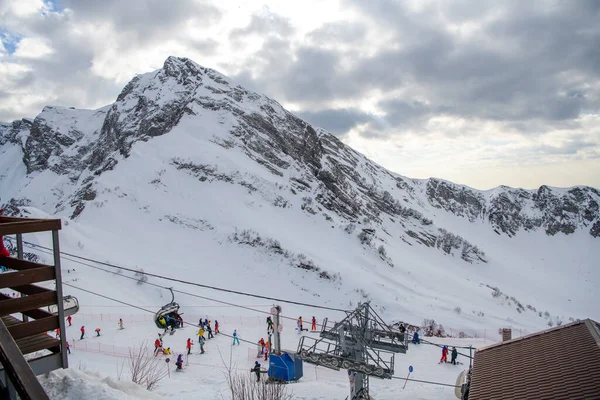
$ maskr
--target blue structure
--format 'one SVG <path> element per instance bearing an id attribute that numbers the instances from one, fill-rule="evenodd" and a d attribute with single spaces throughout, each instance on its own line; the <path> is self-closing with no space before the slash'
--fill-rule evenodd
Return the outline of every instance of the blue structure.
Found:
<path id="1" fill-rule="evenodd" d="M 272 380 L 287 382 L 299 380 L 303 375 L 303 363 L 301 359 L 296 357 L 295 354 L 291 354 L 283 352 L 279 355 L 273 354 L 269 354 L 269 362 L 268 377 Z"/>

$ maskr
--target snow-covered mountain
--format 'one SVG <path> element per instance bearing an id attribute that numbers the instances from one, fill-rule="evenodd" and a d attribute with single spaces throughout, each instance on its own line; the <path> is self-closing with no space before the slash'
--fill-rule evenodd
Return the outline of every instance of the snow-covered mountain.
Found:
<path id="1" fill-rule="evenodd" d="M 434 318 L 448 326 L 492 328 L 509 325 L 533 328 L 581 317 L 600 317 L 594 303 L 600 276 L 600 191 L 590 187 L 522 189 L 503 187 L 481 191 L 439 179 L 414 180 L 391 172 L 358 153 L 331 134 L 296 117 L 272 99 L 235 85 L 227 77 L 184 58 L 169 57 L 159 71 L 136 76 L 127 84 L 114 103 L 95 111 L 48 106 L 36 117 L 0 125 L 0 204 L 11 214 L 56 215 L 68 221 L 62 234 L 68 250 L 151 271 L 164 271 L 168 262 L 168 275 L 195 279 L 214 284 L 346 307 L 371 298 L 387 318 L 420 323 L 423 318 Z M 92 288 L 96 279 L 104 279 L 107 285 L 118 285 L 118 278 L 90 274 L 80 276 Z M 133 292 L 142 302 L 157 293 L 134 286 Z"/>

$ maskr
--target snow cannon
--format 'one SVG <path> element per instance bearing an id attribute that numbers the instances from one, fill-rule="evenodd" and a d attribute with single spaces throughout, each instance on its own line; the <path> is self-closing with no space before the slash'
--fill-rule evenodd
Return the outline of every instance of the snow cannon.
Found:
<path id="1" fill-rule="evenodd" d="M 295 353 L 289 352 L 283 352 L 280 354 L 275 354 L 273 353 L 269 355 L 268 381 L 285 382 L 285 383 L 298 381 L 303 375 L 303 361 L 299 358 L 296 357 Z"/>

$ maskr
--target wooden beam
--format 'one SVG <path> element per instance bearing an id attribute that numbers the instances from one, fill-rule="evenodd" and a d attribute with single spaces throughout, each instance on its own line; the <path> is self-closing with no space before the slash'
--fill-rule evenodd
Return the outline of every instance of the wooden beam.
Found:
<path id="1" fill-rule="evenodd" d="M 24 285 L 22 286 L 11 286 L 10 289 L 26 295 L 31 295 L 48 292 L 53 290 L 42 287 L 34 285 Z"/>
<path id="2" fill-rule="evenodd" d="M 0 301 L 0 316 L 23 312 L 39 308 L 48 306 L 53 304 L 57 304 L 57 294 L 54 290 L 49 292 L 23 297 Z"/>
<path id="3" fill-rule="evenodd" d="M 59 323 L 58 316 L 52 316 L 32 321 L 20 323 L 7 327 L 12 336 L 15 340 L 31 336 L 36 334 L 45 333 L 49 331 L 53 331 L 59 327 Z"/>
<path id="4" fill-rule="evenodd" d="M 4 235 L 8 235 L 20 233 L 25 233 L 49 231 L 60 230 L 61 228 L 61 219 L 48 219 L 46 220 L 28 220 L 16 222 L 0 222 L 0 236 Z"/>
<path id="5" fill-rule="evenodd" d="M 41 266 L 43 267 L 34 268 L 23 271 L 8 272 L 0 275 L 0 288 L 28 285 L 32 283 L 48 281 L 55 279 L 55 268 L 51 266 Z"/>
<path id="6" fill-rule="evenodd" d="M 1 215 L 3 216 L 0 216 L 0 223 L 15 222 L 39 221 L 43 219 L 35 218 L 30 218 L 5 216 Z"/>
<path id="7" fill-rule="evenodd" d="M 21 398 L 24 399 L 45 400 L 49 398 L 29 365 L 23 356 L 20 350 L 3 322 L 0 319 L 0 362 L 3 366 L 5 372 Z"/>
<path id="8" fill-rule="evenodd" d="M 52 316 L 54 316 L 54 314 L 50 313 L 50 312 L 38 309 L 33 309 L 31 310 L 21 311 L 21 313 L 31 318 L 36 319 L 40 319 Z M 4 300 L 8 300 L 12 299 L 12 298 L 6 295 L 0 293 L 0 301 Z"/>
<path id="9" fill-rule="evenodd" d="M 48 267 L 53 268 L 55 267 L 44 264 L 34 262 L 25 260 L 20 260 L 14 257 L 10 257 L 0 256 L 0 265 L 3 265 L 10 269 L 21 271 L 31 269 L 43 267 Z M 0 274 L 0 280 L 2 277 Z"/>

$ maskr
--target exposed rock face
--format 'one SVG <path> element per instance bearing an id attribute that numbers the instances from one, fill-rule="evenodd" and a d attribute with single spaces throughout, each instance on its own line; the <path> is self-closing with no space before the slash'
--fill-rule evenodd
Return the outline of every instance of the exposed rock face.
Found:
<path id="1" fill-rule="evenodd" d="M 549 235 L 554 235 L 558 233 L 570 234 L 580 227 L 589 228 L 592 235 L 593 224 L 598 220 L 599 210 L 598 202 L 600 198 L 598 190 L 590 187 L 577 187 L 569 189 L 554 189 L 543 185 L 536 191 L 500 187 L 492 190 L 489 197 L 485 197 L 483 192 L 462 186 L 434 179 L 430 179 L 427 184 L 427 196 L 429 201 L 434 207 L 443 209 L 457 215 L 467 217 L 471 222 L 480 219 L 488 220 L 498 234 L 504 233 L 512 237 L 521 229 L 528 231 L 542 229 Z"/>
<path id="2" fill-rule="evenodd" d="M 212 123 L 220 129 L 208 139 L 227 150 L 234 149 L 260 165 L 271 174 L 274 193 L 264 193 L 242 173 L 224 174 L 219 166 L 194 163 L 186 159 L 168 158 L 167 164 L 208 184 L 219 181 L 242 185 L 283 209 L 290 206 L 285 197 L 291 194 L 302 198 L 302 209 L 310 218 L 319 217 L 342 224 L 366 224 L 373 234 L 388 237 L 391 226 L 401 227 L 400 239 L 408 244 L 427 246 L 470 262 L 486 262 L 485 253 L 474 244 L 436 224 L 436 213 L 443 211 L 475 223 L 485 222 L 499 235 L 516 236 L 521 232 L 542 229 L 549 235 L 569 234 L 583 228 L 596 238 L 600 236 L 600 192 L 590 187 L 559 189 L 542 186 L 536 191 L 500 187 L 487 191 L 480 191 L 438 179 L 414 180 L 391 173 L 358 153 L 324 130 L 315 128 L 287 111 L 276 101 L 235 85 L 216 71 L 202 67 L 188 59 L 169 57 L 161 70 L 137 76 L 126 85 L 114 103 L 98 110 L 82 110 L 48 106 L 33 120 L 25 119 L 8 124 L 0 124 L 0 146 L 18 146 L 28 175 L 54 173 L 60 178 L 51 190 L 55 199 L 49 212 L 62 213 L 76 219 L 85 209 L 86 204 L 97 198 L 96 180 L 106 171 L 114 169 L 120 161 L 129 156 L 135 143 L 167 134 L 180 125 L 192 130 Z M 12 193 L 11 197 L 20 198 L 19 193 Z M 0 203 L 8 201 L 3 195 Z"/>

